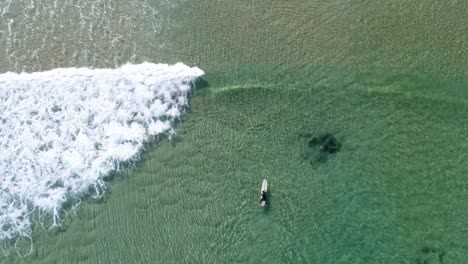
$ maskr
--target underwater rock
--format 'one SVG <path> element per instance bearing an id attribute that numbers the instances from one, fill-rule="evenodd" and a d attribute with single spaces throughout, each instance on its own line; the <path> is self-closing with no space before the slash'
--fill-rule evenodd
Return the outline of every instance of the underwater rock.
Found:
<path id="1" fill-rule="evenodd" d="M 326 162 L 329 154 L 333 154 L 337 152 L 341 149 L 342 143 L 338 141 L 338 139 L 333 135 L 329 133 L 320 134 L 320 135 L 312 137 L 312 134 L 308 133 L 304 133 L 299 135 L 302 137 L 308 138 L 308 147 L 311 148 L 307 152 L 306 158 L 312 158 L 311 164 L 316 162 L 321 163 Z M 318 153 L 316 152 L 318 146 Z"/>
<path id="2" fill-rule="evenodd" d="M 312 138 L 309 142 L 309 147 L 314 147 L 318 145 L 320 146 L 320 150 L 324 152 L 327 152 L 331 154 L 335 153 L 340 150 L 341 146 L 341 144 L 336 138 L 336 137 L 328 133 L 326 133 Z"/>

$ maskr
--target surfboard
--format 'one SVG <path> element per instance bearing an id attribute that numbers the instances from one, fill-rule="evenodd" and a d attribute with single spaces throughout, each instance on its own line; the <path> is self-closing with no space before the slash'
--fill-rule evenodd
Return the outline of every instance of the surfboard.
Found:
<path id="1" fill-rule="evenodd" d="M 267 181 L 265 178 L 262 183 L 262 186 L 261 191 L 263 191 L 267 192 L 267 188 L 268 186 Z"/>

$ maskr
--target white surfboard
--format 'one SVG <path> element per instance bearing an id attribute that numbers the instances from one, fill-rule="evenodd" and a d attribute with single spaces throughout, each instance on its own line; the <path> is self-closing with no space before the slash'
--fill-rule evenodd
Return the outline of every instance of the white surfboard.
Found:
<path id="1" fill-rule="evenodd" d="M 268 180 L 264 179 L 262 185 L 261 191 L 267 192 L 267 188 L 268 186 L 267 181 Z"/>

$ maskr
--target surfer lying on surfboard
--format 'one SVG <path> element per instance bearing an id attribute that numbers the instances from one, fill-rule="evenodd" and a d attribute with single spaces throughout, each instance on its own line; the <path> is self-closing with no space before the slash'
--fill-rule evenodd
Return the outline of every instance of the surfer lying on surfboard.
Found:
<path id="1" fill-rule="evenodd" d="M 262 183 L 261 194 L 260 201 L 260 205 L 262 206 L 266 206 L 266 201 L 267 185 L 267 181 L 265 178 Z"/>

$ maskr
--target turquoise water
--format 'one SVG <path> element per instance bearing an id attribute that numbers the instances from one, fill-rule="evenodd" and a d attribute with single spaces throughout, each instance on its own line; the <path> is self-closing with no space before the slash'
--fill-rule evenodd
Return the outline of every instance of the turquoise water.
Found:
<path id="1" fill-rule="evenodd" d="M 216 1 L 136 2 L 125 8 L 122 2 L 102 1 L 92 7 L 83 1 L 80 8 L 70 8 L 74 3 L 62 4 L 64 12 L 52 15 L 40 6 L 54 6 L 48 2 L 37 3 L 35 14 L 57 24 L 56 29 L 49 28 L 50 22 L 39 23 L 36 30 L 22 28 L 20 21 L 30 19 L 18 13 L 28 4 L 12 5 L 11 12 L 2 16 L 2 31 L 7 32 L 9 18 L 15 18 L 19 36 L 35 36 L 37 40 L 17 40 L 17 46 L 3 33 L 1 42 L 13 56 L 0 61 L 1 71 L 26 69 L 32 71 L 68 66 L 111 67 L 127 62 L 183 62 L 207 72 L 191 96 L 190 108 L 177 126 L 177 136 L 171 141 L 165 139 L 146 145 L 141 161 L 108 182 L 109 190 L 101 200 L 88 199 L 67 218 L 63 227 L 45 233 L 36 228 L 33 254 L 21 260 L 13 253 L 1 260 L 5 263 L 392 263 L 463 263 L 467 258 L 466 215 L 467 135 L 467 5 L 462 2 L 443 3 L 436 1 L 394 1 L 387 3 L 352 1 L 298 1 L 286 2 L 281 1 L 221 2 Z M 324 154 L 308 145 L 311 137 L 331 132 L 343 145 L 336 154 Z M 269 180 L 269 207 L 258 207 L 259 190 L 263 177 Z M 79 11 L 99 10 L 100 14 L 80 24 Z M 39 36 L 49 30 L 53 32 L 44 41 Z M 56 52 L 62 45 L 69 51 L 64 53 Z M 78 26 L 79 31 L 59 30 Z M 32 56 L 36 48 L 39 60 Z"/>

